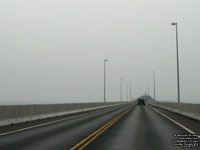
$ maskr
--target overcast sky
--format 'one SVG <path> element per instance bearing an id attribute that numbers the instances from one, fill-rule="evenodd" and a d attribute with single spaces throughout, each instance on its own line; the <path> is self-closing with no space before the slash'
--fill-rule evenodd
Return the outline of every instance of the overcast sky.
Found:
<path id="1" fill-rule="evenodd" d="M 106 63 L 107 71 L 107 101 L 118 101 L 120 98 L 120 78 L 123 77 L 123 99 L 126 100 L 126 87 L 132 83 L 133 98 L 143 95 L 149 81 L 151 97 L 153 94 L 153 76 L 152 71 L 156 70 L 156 98 L 159 100 L 177 101 L 176 54 L 176 41 L 175 26 L 171 26 L 172 21 L 178 22 L 180 73 L 181 102 L 200 103 L 200 28 L 200 0 L 0 0 L 0 104 L 22 104 L 45 103 L 96 102 L 103 101 L 103 60 L 106 59 L 110 60 Z"/>

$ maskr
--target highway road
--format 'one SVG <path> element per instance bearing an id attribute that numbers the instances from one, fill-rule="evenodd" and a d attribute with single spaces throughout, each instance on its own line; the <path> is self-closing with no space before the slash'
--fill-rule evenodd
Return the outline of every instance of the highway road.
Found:
<path id="1" fill-rule="evenodd" d="M 70 149 L 73 150 L 77 149 L 100 150 L 177 150 L 182 149 L 186 150 L 189 148 L 182 148 L 173 145 L 173 140 L 177 140 L 174 134 L 184 134 L 188 133 L 187 131 L 161 115 L 149 107 L 145 106 L 136 106 L 133 104 L 127 104 L 129 105 L 117 106 L 113 107 L 71 116 L 61 121 L 42 126 L 38 126 L 27 130 L 19 131 L 14 132 L 10 134 L 0 135 L 0 150 L 66 150 Z M 192 148 L 192 150 L 200 149 L 199 147 L 197 148 Z"/>

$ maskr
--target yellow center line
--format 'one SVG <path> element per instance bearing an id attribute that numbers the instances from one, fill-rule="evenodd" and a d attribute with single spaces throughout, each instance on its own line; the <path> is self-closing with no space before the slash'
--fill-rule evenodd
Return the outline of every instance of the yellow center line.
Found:
<path id="1" fill-rule="evenodd" d="M 101 134 L 111 126 L 116 122 L 123 117 L 123 115 L 121 116 L 110 124 L 98 133 L 93 137 L 86 143 L 81 147 L 77 150 L 82 150 L 84 148 L 93 141 Z"/>
<path id="2" fill-rule="evenodd" d="M 129 109 L 123 112 L 119 115 L 113 119 L 97 130 L 91 134 L 83 140 L 70 149 L 70 150 L 74 150 L 79 147 L 80 147 L 79 150 L 81 150 L 85 147 L 95 139 L 102 133 L 106 130 L 121 118 L 129 111 L 133 108 L 129 108 Z M 82 146 L 80 145 L 85 144 Z"/>
<path id="3" fill-rule="evenodd" d="M 75 149 L 81 145 L 83 143 L 96 134 L 101 130 L 111 123 L 112 122 L 120 116 L 118 116 L 116 117 L 106 124 L 91 134 L 86 138 L 70 149 L 70 150 L 74 150 Z"/>

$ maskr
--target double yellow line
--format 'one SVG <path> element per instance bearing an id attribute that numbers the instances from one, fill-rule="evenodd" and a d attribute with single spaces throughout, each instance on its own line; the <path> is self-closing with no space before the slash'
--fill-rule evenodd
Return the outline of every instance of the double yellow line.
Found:
<path id="1" fill-rule="evenodd" d="M 89 144 L 93 141 L 101 134 L 116 122 L 121 118 L 132 109 L 134 108 L 132 107 L 126 110 L 116 117 L 110 121 L 94 132 L 87 137 L 83 140 L 81 141 L 69 150 L 81 150 L 83 149 Z"/>

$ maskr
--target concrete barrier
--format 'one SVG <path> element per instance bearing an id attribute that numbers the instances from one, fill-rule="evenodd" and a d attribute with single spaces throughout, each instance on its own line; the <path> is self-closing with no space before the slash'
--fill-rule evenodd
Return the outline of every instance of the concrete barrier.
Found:
<path id="1" fill-rule="evenodd" d="M 70 114 L 76 113 L 103 108 L 110 107 L 118 105 L 126 104 L 127 103 L 112 102 L 109 102 L 105 103 L 86 103 L 66 104 L 53 104 L 33 105 L 8 105 L 0 106 L 0 126 L 19 123 L 23 122 L 30 121 L 52 117 Z"/>
<path id="2" fill-rule="evenodd" d="M 161 102 L 146 102 L 150 105 L 155 106 L 171 111 L 185 116 L 200 121 L 200 104 L 196 104 L 184 103 L 177 103 Z"/>

